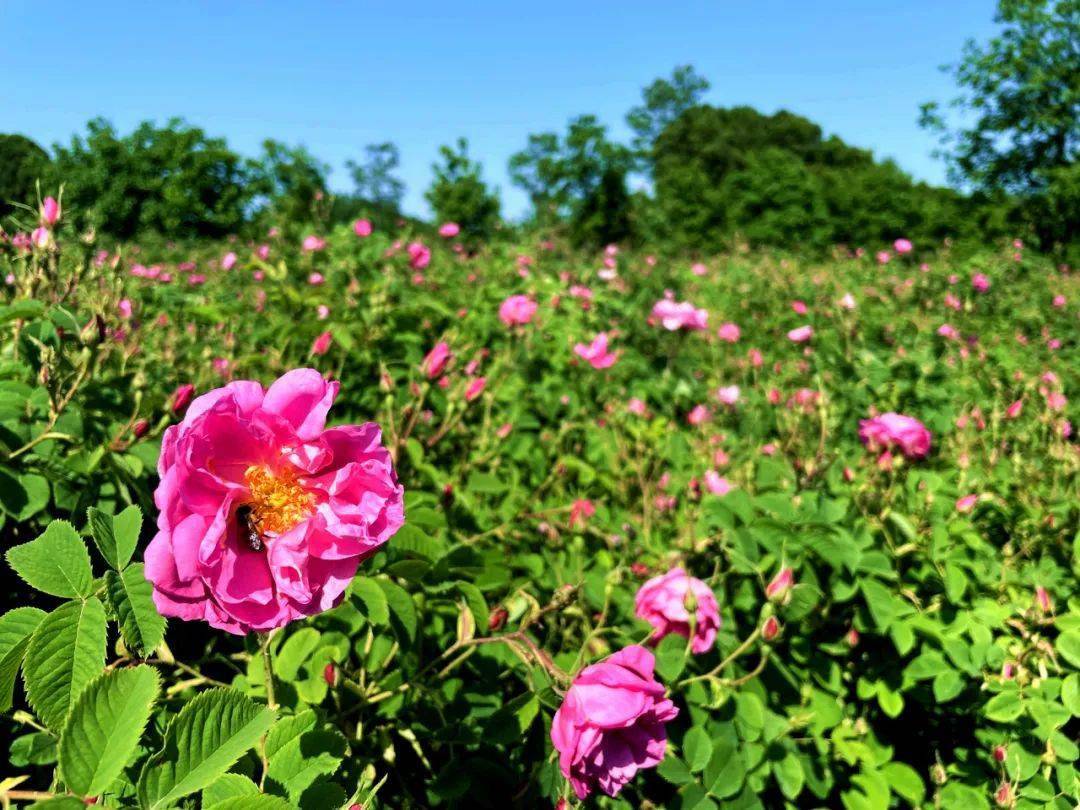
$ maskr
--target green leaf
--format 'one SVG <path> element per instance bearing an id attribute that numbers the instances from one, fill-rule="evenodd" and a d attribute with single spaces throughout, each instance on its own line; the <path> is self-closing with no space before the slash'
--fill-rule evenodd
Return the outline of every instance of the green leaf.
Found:
<path id="1" fill-rule="evenodd" d="M 360 600 L 365 615 L 370 623 L 376 626 L 385 626 L 389 621 L 389 607 L 386 596 L 376 580 L 365 577 L 356 577 L 351 584 L 352 593 Z"/>
<path id="2" fill-rule="evenodd" d="M 772 767 L 774 776 L 781 791 L 787 799 L 794 800 L 802 791 L 805 784 L 805 776 L 802 764 L 798 757 L 789 750 L 782 759 L 773 762 Z"/>
<path id="3" fill-rule="evenodd" d="M 16 573 L 31 586 L 45 593 L 62 598 L 88 597 L 93 591 L 93 577 L 88 549 L 71 524 L 64 521 L 53 521 L 40 536 L 31 542 L 13 547 L 7 553 L 7 560 Z"/>
<path id="4" fill-rule="evenodd" d="M 85 686 L 102 671 L 105 659 L 106 619 L 104 606 L 95 596 L 84 602 L 67 602 L 42 619 L 30 640 L 23 665 L 23 676 L 29 703 L 46 726 L 57 732 L 62 728 L 70 709 Z"/>
<path id="5" fill-rule="evenodd" d="M 764 724 L 764 709 L 761 699 L 755 694 L 748 692 L 738 692 L 735 696 L 736 707 L 735 724 L 741 737 L 745 740 L 755 740 L 760 737 Z"/>
<path id="6" fill-rule="evenodd" d="M 686 733 L 683 741 L 682 752 L 691 771 L 695 773 L 700 772 L 710 760 L 713 750 L 713 744 L 704 728 L 696 725 Z"/>
<path id="7" fill-rule="evenodd" d="M 232 773 L 226 773 L 218 778 L 202 791 L 202 807 L 209 807 L 226 800 L 232 798 L 259 794 L 259 788 L 251 779 L 240 774 Z"/>
<path id="8" fill-rule="evenodd" d="M 896 611 L 892 595 L 886 587 L 876 580 L 872 579 L 862 580 L 861 587 L 868 607 L 877 627 L 882 630 L 886 630 L 894 618 Z"/>
<path id="9" fill-rule="evenodd" d="M 147 761 L 142 770 L 138 786 L 140 805 L 151 810 L 172 806 L 182 797 L 205 788 L 223 774 L 245 753 L 252 748 L 273 723 L 274 713 L 238 692 L 227 689 L 213 689 L 198 695 L 181 710 L 167 731 L 163 749 Z"/>
<path id="10" fill-rule="evenodd" d="M 61 733 L 59 748 L 59 765 L 61 775 L 67 788 L 78 795 L 90 797 L 101 795 L 121 773 L 136 749 L 159 691 L 158 672 L 145 664 L 132 668 L 115 670 L 105 674 L 89 684 L 78 698 Z"/>
<path id="11" fill-rule="evenodd" d="M 1074 667 L 1080 668 L 1080 629 L 1073 629 L 1059 635 L 1055 643 L 1057 653 Z"/>
<path id="12" fill-rule="evenodd" d="M 922 804 L 925 792 L 925 786 L 919 774 L 912 767 L 900 762 L 890 762 L 883 767 L 883 774 L 893 792 L 914 806 L 918 806 Z"/>
<path id="13" fill-rule="evenodd" d="M 710 794 L 721 799 L 736 795 L 741 790 L 746 773 L 746 767 L 742 756 L 733 743 L 726 739 L 715 744 L 713 754 L 704 771 L 704 785 Z"/>
<path id="14" fill-rule="evenodd" d="M 15 678 L 22 663 L 24 654 L 33 633 L 45 615 L 44 611 L 31 607 L 19 607 L 0 616 L 0 712 L 6 712 L 11 708 Z"/>
<path id="15" fill-rule="evenodd" d="M 678 678 L 685 666 L 687 655 L 687 643 L 686 639 L 676 634 L 669 634 L 662 639 L 655 649 L 656 669 L 664 682 L 671 682 Z"/>
<path id="16" fill-rule="evenodd" d="M 954 670 L 948 670 L 940 673 L 934 678 L 933 685 L 933 692 L 936 700 L 940 703 L 945 703 L 956 697 L 963 689 L 964 682 L 959 673 Z"/>
<path id="17" fill-rule="evenodd" d="M 693 782 L 694 778 L 691 773 L 686 763 L 676 756 L 669 754 L 657 765 L 657 772 L 660 777 L 671 784 L 680 785 L 684 785 Z"/>
<path id="18" fill-rule="evenodd" d="M 473 584 L 462 581 L 456 581 L 456 586 L 464 598 L 467 605 L 473 616 L 476 626 L 482 635 L 487 629 L 490 615 L 486 601 L 481 591 Z"/>
<path id="19" fill-rule="evenodd" d="M 283 681 L 290 682 L 296 680 L 301 667 L 318 645 L 321 635 L 319 631 L 309 626 L 298 630 L 289 636 L 278 651 L 273 660 L 273 671 Z"/>
<path id="20" fill-rule="evenodd" d="M 292 801 L 297 804 L 300 797 L 319 777 L 334 774 L 343 760 L 348 746 L 345 738 L 338 730 L 329 727 L 311 729 L 295 736 L 279 748 L 269 760 L 268 777 L 283 787 Z"/>
<path id="21" fill-rule="evenodd" d="M 117 618 L 122 635 L 129 649 L 145 657 L 149 656 L 161 643 L 164 637 L 166 622 L 157 610 L 152 597 L 152 587 L 145 577 L 143 564 L 139 563 L 126 568 L 122 572 L 108 571 L 105 576 L 106 590 L 109 602 Z"/>
<path id="22" fill-rule="evenodd" d="M 113 516 L 94 507 L 88 508 L 88 521 L 95 544 L 102 556 L 113 569 L 121 571 L 128 565 L 137 545 L 141 529 L 142 515 L 138 506 L 132 505 L 123 510 L 119 515 Z"/>
<path id="23" fill-rule="evenodd" d="M 477 472 L 472 472 L 469 477 L 465 487 L 466 491 L 471 493 L 494 494 L 498 494 L 504 492 L 508 488 L 508 484 L 504 478 L 487 473 Z"/>
<path id="24" fill-rule="evenodd" d="M 1061 694 L 1062 702 L 1073 716 L 1080 717 L 1080 674 L 1075 673 L 1066 677 L 1062 685 Z"/>
<path id="25" fill-rule="evenodd" d="M 403 636 L 410 642 L 415 639 L 418 627 L 418 619 L 415 605 L 410 594 L 397 584 L 385 579 L 376 580 L 386 599 L 390 612 L 391 624 L 400 637 Z"/>
<path id="26" fill-rule="evenodd" d="M 1011 691 L 1001 693 L 995 696 L 985 705 L 984 712 L 987 718 L 996 722 L 1010 722 L 1016 719 L 1023 711 L 1023 705 L 1017 692 Z"/>
<path id="27" fill-rule="evenodd" d="M 204 806 L 205 810 L 294 810 L 293 806 L 280 797 L 263 794 L 249 796 L 238 796 L 229 798 L 209 806 Z"/>
<path id="28" fill-rule="evenodd" d="M 808 616 L 818 604 L 822 595 L 820 589 L 808 584 L 801 583 L 796 585 L 791 589 L 790 598 L 783 609 L 784 618 L 789 621 L 800 621 Z"/>

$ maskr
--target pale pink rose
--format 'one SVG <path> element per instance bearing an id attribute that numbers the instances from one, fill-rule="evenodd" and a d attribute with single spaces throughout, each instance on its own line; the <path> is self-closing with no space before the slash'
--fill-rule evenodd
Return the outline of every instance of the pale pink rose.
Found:
<path id="1" fill-rule="evenodd" d="M 707 328 L 708 311 L 702 309 L 698 309 L 688 302 L 677 302 L 666 298 L 657 302 L 652 309 L 652 316 L 658 320 L 664 328 L 670 331 L 675 331 L 680 329 L 695 330 L 703 330 Z"/>
<path id="2" fill-rule="evenodd" d="M 153 602 L 163 615 L 207 622 L 214 627 L 238 634 L 268 631 L 337 606 L 362 561 L 385 543 L 404 524 L 403 494 L 376 424 L 325 429 L 326 415 L 339 389 L 336 382 L 327 383 L 315 369 L 290 370 L 265 390 L 258 382 L 236 381 L 194 399 L 182 422 L 165 430 L 158 465 L 160 481 L 154 496 L 158 511 L 158 531 L 145 553 L 145 575 L 153 586 Z"/>
<path id="3" fill-rule="evenodd" d="M 788 332 L 787 335 L 788 339 L 793 342 L 800 343 L 806 342 L 810 340 L 813 334 L 813 328 L 809 325 L 804 325 Z"/>
<path id="4" fill-rule="evenodd" d="M 31 242 L 34 247 L 43 250 L 47 248 L 52 243 L 52 234 L 48 228 L 42 226 L 33 230 L 30 236 Z"/>
<path id="5" fill-rule="evenodd" d="M 990 289 L 991 284 L 989 279 L 984 273 L 977 273 L 972 276 L 971 282 L 973 289 L 980 293 L 984 293 Z"/>
<path id="6" fill-rule="evenodd" d="M 768 584 L 765 590 L 766 598 L 771 601 L 782 602 L 785 600 L 794 584 L 794 574 L 792 569 L 786 566 L 782 566 L 778 572 Z"/>
<path id="7" fill-rule="evenodd" d="M 1066 306 L 1067 300 L 1064 295 L 1059 294 L 1055 295 L 1052 301 L 1052 305 L 1056 308 L 1063 308 Z"/>
<path id="8" fill-rule="evenodd" d="M 768 456 L 774 456 L 778 449 L 776 445 L 772 443 L 768 443 L 763 445 L 761 449 L 761 454 Z"/>
<path id="9" fill-rule="evenodd" d="M 316 337 L 313 342 L 310 352 L 313 355 L 320 356 L 325 354 L 330 348 L 332 341 L 332 336 L 329 331 L 325 331 Z"/>
<path id="10" fill-rule="evenodd" d="M 444 342 L 439 342 L 433 347 L 425 357 L 421 364 L 421 372 L 429 379 L 433 379 L 440 376 L 445 369 L 447 364 L 452 357 L 452 354 L 448 343 Z"/>
<path id="11" fill-rule="evenodd" d="M 879 265 L 883 265 L 888 264 L 891 260 L 891 255 L 889 251 L 882 250 L 876 253 L 876 259 Z"/>
<path id="12" fill-rule="evenodd" d="M 532 319 L 537 309 L 536 302 L 524 295 L 513 295 L 503 301 L 499 309 L 499 319 L 507 326 L 528 324 Z"/>
<path id="13" fill-rule="evenodd" d="M 446 238 L 455 238 L 460 232 L 460 226 L 454 222 L 446 222 L 439 227 L 438 232 L 439 236 Z"/>
<path id="14" fill-rule="evenodd" d="M 925 457 L 930 451 L 932 438 L 929 430 L 917 419 L 893 412 L 889 412 L 860 422 L 859 435 L 861 441 L 871 450 L 877 452 L 898 448 L 908 459 L 917 459 Z"/>
<path id="15" fill-rule="evenodd" d="M 705 582 L 690 576 L 681 568 L 675 568 L 665 574 L 650 579 L 639 588 L 635 597 L 635 615 L 652 625 L 654 630 L 650 640 L 654 644 L 672 632 L 690 640 L 693 623 L 693 636 L 690 648 L 695 655 L 708 652 L 714 644 L 721 622 L 718 604 L 714 594 Z"/>
<path id="16" fill-rule="evenodd" d="M 1050 391 L 1046 393 L 1046 404 L 1049 410 L 1056 411 L 1060 411 L 1064 410 L 1067 404 L 1067 399 L 1064 394 L 1058 391 Z"/>
<path id="17" fill-rule="evenodd" d="M 231 271 L 236 264 L 238 259 L 236 252 L 229 251 L 223 257 L 220 265 L 223 271 Z"/>
<path id="18" fill-rule="evenodd" d="M 937 331 L 938 335 L 951 340 L 959 339 L 959 334 L 955 328 L 946 322 L 940 326 Z"/>
<path id="19" fill-rule="evenodd" d="M 302 250 L 305 252 L 315 252 L 323 250 L 326 246 L 326 240 L 316 235 L 307 235 L 302 242 Z"/>
<path id="20" fill-rule="evenodd" d="M 595 369 L 600 370 L 610 368 L 617 360 L 617 354 L 608 351 L 608 335 L 601 331 L 589 345 L 581 343 L 575 344 L 574 353 L 589 363 Z"/>
<path id="21" fill-rule="evenodd" d="M 898 254 L 903 255 L 911 252 L 913 248 L 912 244 L 908 239 L 900 238 L 894 241 L 893 247 Z"/>
<path id="22" fill-rule="evenodd" d="M 762 367 L 764 363 L 764 359 L 762 353 L 757 348 L 751 348 L 748 353 L 748 356 L 752 366 L 756 368 Z"/>
<path id="23" fill-rule="evenodd" d="M 725 405 L 733 406 L 740 400 L 740 388 L 736 384 L 719 388 L 716 394 L 718 400 Z"/>
<path id="24" fill-rule="evenodd" d="M 805 315 L 808 311 L 807 305 L 802 300 L 796 300 L 791 303 L 791 307 L 794 312 L 801 315 Z"/>
<path id="25" fill-rule="evenodd" d="M 329 308 L 325 305 L 319 304 L 316 311 L 318 320 L 326 320 L 329 316 L 330 312 Z M 263 294 L 265 297 L 265 291 L 260 290 Z"/>
<path id="26" fill-rule="evenodd" d="M 691 271 L 694 275 L 699 277 L 707 275 L 708 269 L 705 264 L 699 262 L 695 263 L 691 266 Z"/>
<path id="27" fill-rule="evenodd" d="M 838 302 L 840 307 L 846 310 L 854 310 L 856 307 L 856 302 L 853 296 L 849 293 L 845 293 L 843 297 Z"/>
<path id="28" fill-rule="evenodd" d="M 325 281 L 324 275 L 318 272 L 314 272 L 309 275 L 307 280 L 309 285 L 316 286 L 321 286 Z"/>
<path id="29" fill-rule="evenodd" d="M 706 406 L 699 404 L 690 411 L 687 417 L 688 423 L 695 426 L 707 422 L 711 417 L 711 413 Z"/>
<path id="30" fill-rule="evenodd" d="M 728 322 L 721 325 L 717 332 L 718 337 L 722 340 L 729 343 L 735 343 L 739 341 L 741 333 L 740 329 L 736 324 Z"/>
<path id="31" fill-rule="evenodd" d="M 1041 585 L 1036 585 L 1035 591 L 1036 603 L 1039 610 L 1044 613 L 1052 613 L 1054 609 L 1052 598 L 1046 588 Z"/>
<path id="32" fill-rule="evenodd" d="M 121 318 L 126 320 L 132 318 L 133 309 L 131 301 L 126 298 L 120 300 L 118 303 L 118 310 Z"/>
<path id="33" fill-rule="evenodd" d="M 647 412 L 647 407 L 644 401 L 638 398 L 632 398 L 628 403 L 627 408 L 630 413 L 639 416 L 644 416 Z"/>
<path id="34" fill-rule="evenodd" d="M 720 475 L 715 470 L 709 469 L 704 474 L 704 478 L 706 487 L 711 494 L 719 496 L 727 495 L 731 491 L 732 487 L 728 479 Z"/>
<path id="35" fill-rule="evenodd" d="M 353 224 L 353 230 L 356 235 L 363 238 L 371 235 L 373 231 L 372 223 L 366 219 L 358 219 Z"/>
<path id="36" fill-rule="evenodd" d="M 665 695 L 665 687 L 654 678 L 655 659 L 651 653 L 636 644 L 622 649 L 601 662 L 584 668 L 574 679 L 552 721 L 551 738 L 559 757 L 560 770 L 569 781 L 577 797 L 583 800 L 596 789 L 614 797 L 641 769 L 654 767 L 662 761 L 666 752 L 666 733 L 664 725 L 678 716 L 678 709 Z"/>
<path id="37" fill-rule="evenodd" d="M 581 285 L 572 285 L 569 289 L 569 295 L 576 299 L 581 299 L 586 301 L 590 301 L 594 298 L 594 293 L 589 287 Z"/>
<path id="38" fill-rule="evenodd" d="M 966 514 L 971 512 L 979 499 L 979 494 L 970 494 L 957 499 L 955 505 L 956 511 L 962 514 Z"/>
<path id="39" fill-rule="evenodd" d="M 267 244 L 263 244 L 258 246 L 256 250 L 256 257 L 263 261 L 267 260 L 270 254 L 270 246 Z"/>

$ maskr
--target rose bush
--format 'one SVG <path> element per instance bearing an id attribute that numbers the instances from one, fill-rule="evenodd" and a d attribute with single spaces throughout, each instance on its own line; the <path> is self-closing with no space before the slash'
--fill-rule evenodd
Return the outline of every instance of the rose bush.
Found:
<path id="1" fill-rule="evenodd" d="M 820 264 L 797 256 L 742 253 L 702 260 L 623 248 L 588 257 L 551 238 L 496 242 L 470 254 L 433 233 L 294 223 L 229 245 L 105 244 L 69 231 L 59 203 L 0 246 L 0 500 L 8 606 L 0 618 L 0 698 L 9 764 L 0 795 L 18 807 L 276 808 L 573 806 L 707 808 L 1071 807 L 1079 801 L 1080 623 L 1076 418 L 1077 278 L 1072 271 L 1005 243 L 968 257 L 897 244 L 880 265 L 875 244 Z"/>

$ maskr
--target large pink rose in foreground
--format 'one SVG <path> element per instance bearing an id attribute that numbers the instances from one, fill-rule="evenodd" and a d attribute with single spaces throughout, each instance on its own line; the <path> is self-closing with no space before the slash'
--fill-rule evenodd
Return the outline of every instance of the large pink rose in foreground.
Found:
<path id="1" fill-rule="evenodd" d="M 675 633 L 689 639 L 691 634 L 691 609 L 694 617 L 693 638 L 690 650 L 696 654 L 707 652 L 713 646 L 721 621 L 716 596 L 704 581 L 690 576 L 681 568 L 677 567 L 663 575 L 652 578 L 642 585 L 635 596 L 635 615 L 651 624 L 655 629 L 653 640 L 658 641 L 670 633 Z"/>
<path id="2" fill-rule="evenodd" d="M 569 780 L 579 799 L 584 799 L 597 787 L 609 796 L 614 796 L 633 778 L 639 769 L 656 766 L 663 759 L 666 748 L 666 733 L 664 725 L 679 714 L 671 700 L 665 698 L 665 689 L 654 677 L 654 656 L 642 647 L 634 645 L 625 648 L 599 663 L 584 668 L 574 680 L 552 722 L 551 737 L 559 756 L 561 771 Z"/>
<path id="3" fill-rule="evenodd" d="M 860 422 L 859 436 L 864 445 L 875 452 L 897 448 L 909 459 L 923 458 L 929 453 L 931 445 L 931 433 L 920 421 L 912 417 L 890 412 Z"/>
<path id="4" fill-rule="evenodd" d="M 161 480 L 154 496 L 159 513 L 158 532 L 145 553 L 146 575 L 154 588 L 153 599 L 161 614 L 202 621 L 236 634 L 269 630 L 338 605 L 360 562 L 384 544 L 404 523 L 403 496 L 378 426 L 372 423 L 325 428 L 326 415 L 338 392 L 338 382 L 328 382 L 313 368 L 287 372 L 267 389 L 254 381 L 236 381 L 198 397 L 190 405 L 182 422 L 165 431 L 157 469 Z"/>

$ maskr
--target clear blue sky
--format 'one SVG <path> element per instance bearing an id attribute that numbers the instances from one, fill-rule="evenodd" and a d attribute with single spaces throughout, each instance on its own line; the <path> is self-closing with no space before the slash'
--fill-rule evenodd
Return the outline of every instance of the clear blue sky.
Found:
<path id="1" fill-rule="evenodd" d="M 216 0 L 212 2 L 145 2 L 0 0 L 0 131 L 21 132 L 47 146 L 84 129 L 85 121 L 100 114 L 127 132 L 140 120 L 182 116 L 246 154 L 255 154 L 264 136 L 304 145 L 332 167 L 331 187 L 349 189 L 344 163 L 370 142 L 392 139 L 401 147 L 407 211 L 426 213 L 423 197 L 439 145 L 465 135 L 488 180 L 500 188 L 506 213 L 515 217 L 526 210 L 526 198 L 508 182 L 507 157 L 524 146 L 528 133 L 562 128 L 574 114 L 595 113 L 619 138 L 628 134 L 623 119 L 646 83 L 688 62 L 713 83 L 706 101 L 719 105 L 749 104 L 769 113 L 782 107 L 807 116 L 847 141 L 893 158 L 918 178 L 942 183 L 944 170 L 931 155 L 934 140 L 915 123 L 921 101 L 952 96 L 952 83 L 937 67 L 956 60 L 966 38 L 984 39 L 993 32 L 993 0 L 716 0 L 712 2 L 572 0 L 435 3 L 419 0 L 369 2 Z"/>

